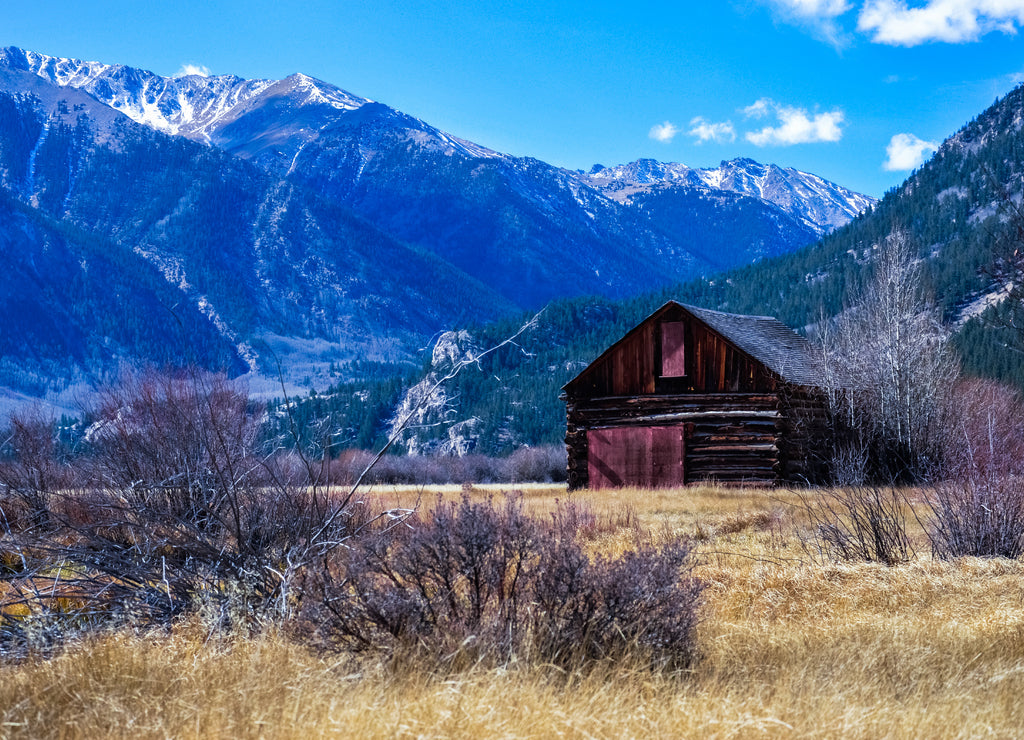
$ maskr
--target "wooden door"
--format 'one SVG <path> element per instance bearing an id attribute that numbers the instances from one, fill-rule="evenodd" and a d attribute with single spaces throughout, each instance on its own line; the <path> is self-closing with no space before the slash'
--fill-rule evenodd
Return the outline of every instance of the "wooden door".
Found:
<path id="1" fill-rule="evenodd" d="M 685 426 L 636 426 L 591 430 L 587 431 L 588 449 L 588 472 L 590 488 L 633 486 L 648 488 L 683 485 L 685 481 Z"/>

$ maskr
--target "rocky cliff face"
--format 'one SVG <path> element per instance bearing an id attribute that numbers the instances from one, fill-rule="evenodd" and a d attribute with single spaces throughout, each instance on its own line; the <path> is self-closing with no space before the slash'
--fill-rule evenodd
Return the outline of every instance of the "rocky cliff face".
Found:
<path id="1" fill-rule="evenodd" d="M 437 454 L 463 456 L 474 450 L 476 437 L 474 433 L 480 422 L 477 418 L 456 419 L 458 405 L 448 395 L 449 389 L 442 379 L 464 368 L 471 372 L 480 351 L 469 332 L 461 330 L 442 333 L 433 346 L 430 369 L 424 377 L 404 393 L 388 425 L 388 437 L 397 439 L 396 446 L 409 454 Z M 446 431 L 442 436 L 436 433 L 438 427 Z"/>

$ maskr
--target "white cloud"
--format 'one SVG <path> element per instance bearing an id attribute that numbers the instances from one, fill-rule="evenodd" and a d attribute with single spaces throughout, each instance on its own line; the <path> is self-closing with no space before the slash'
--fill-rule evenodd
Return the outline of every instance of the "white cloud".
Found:
<path id="1" fill-rule="evenodd" d="M 689 134 L 697 139 L 697 143 L 704 143 L 709 141 L 717 143 L 726 143 L 733 142 L 736 137 L 735 129 L 731 121 L 719 122 L 711 122 L 699 116 L 691 119 Z"/>
<path id="2" fill-rule="evenodd" d="M 938 147 L 938 142 L 925 141 L 912 134 L 901 133 L 893 136 L 886 149 L 887 159 L 883 165 L 884 169 L 888 171 L 907 171 L 915 169 L 924 163 L 926 154 L 934 152 Z"/>
<path id="3" fill-rule="evenodd" d="M 867 35 L 876 43 L 900 46 L 914 46 L 931 42 L 962 43 L 974 41 L 991 32 L 1014 34 L 1024 25 L 1024 0 L 863 0 L 855 3 L 851 0 L 757 0 L 771 8 L 777 19 L 803 27 L 813 35 L 839 48 L 849 41 L 849 22 L 842 17 L 859 5 L 856 30 Z"/>
<path id="4" fill-rule="evenodd" d="M 194 63 L 185 63 L 174 76 L 179 77 L 194 75 L 205 77 L 210 77 L 210 71 L 206 66 L 193 64 Z"/>
<path id="5" fill-rule="evenodd" d="M 974 41 L 993 30 L 1015 35 L 1018 25 L 1024 25 L 1024 0 L 928 0 L 923 6 L 909 7 L 904 0 L 866 0 L 859 16 L 858 31 L 872 34 L 872 40 L 877 43 L 901 46 L 913 46 L 929 42 L 960 43 Z"/>
<path id="6" fill-rule="evenodd" d="M 836 19 L 848 12 L 852 7 L 848 0 L 761 0 L 776 10 L 782 20 L 808 28 L 816 36 L 836 46 L 843 45 L 843 34 Z"/>
<path id="7" fill-rule="evenodd" d="M 762 98 L 741 110 L 746 118 L 755 118 L 759 119 L 763 118 L 769 114 L 774 103 L 768 98 Z"/>
<path id="8" fill-rule="evenodd" d="M 681 130 L 670 122 L 666 121 L 664 123 L 653 126 L 649 132 L 649 138 L 665 143 L 670 143 Z"/>
<path id="9" fill-rule="evenodd" d="M 766 126 L 758 131 L 748 132 L 744 138 L 756 146 L 785 145 L 839 141 L 842 137 L 841 125 L 845 117 L 843 111 L 836 109 L 832 111 L 811 114 L 806 109 L 783 105 L 764 98 L 742 110 L 746 116 L 761 119 L 773 112 L 778 122 L 778 126 Z"/>

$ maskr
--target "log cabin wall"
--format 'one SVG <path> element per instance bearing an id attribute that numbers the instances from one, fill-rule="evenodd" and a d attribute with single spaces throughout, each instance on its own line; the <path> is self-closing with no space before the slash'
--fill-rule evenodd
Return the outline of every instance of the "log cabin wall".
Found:
<path id="1" fill-rule="evenodd" d="M 816 484 L 827 483 L 830 479 L 834 440 L 824 392 L 817 388 L 787 384 L 781 387 L 779 397 L 781 419 L 779 439 L 780 457 L 780 480 L 795 483 Z"/>
<path id="2" fill-rule="evenodd" d="M 678 481 L 679 485 L 702 480 L 713 480 L 724 483 L 775 484 L 779 479 L 779 431 L 784 428 L 785 418 L 775 394 L 687 394 L 667 396 L 614 397 L 569 401 L 567 415 L 567 436 L 569 486 L 571 490 L 589 487 L 587 434 L 590 430 L 629 426 L 682 426 L 686 429 L 685 479 Z"/>
<path id="3" fill-rule="evenodd" d="M 678 304 L 669 303 L 627 334 L 565 387 L 569 489 L 588 488 L 590 481 L 588 433 L 631 426 L 651 430 L 677 425 L 684 430 L 685 450 L 678 485 L 710 479 L 721 483 L 773 485 L 783 482 L 814 483 L 825 479 L 828 455 L 822 452 L 829 441 L 824 399 L 814 387 L 790 383 Z M 764 318 L 715 314 L 743 328 L 745 319 L 764 325 Z M 793 333 L 772 320 L 771 332 Z M 601 472 L 599 482 L 607 484 L 608 477 Z M 598 441 L 617 435 L 602 435 Z"/>

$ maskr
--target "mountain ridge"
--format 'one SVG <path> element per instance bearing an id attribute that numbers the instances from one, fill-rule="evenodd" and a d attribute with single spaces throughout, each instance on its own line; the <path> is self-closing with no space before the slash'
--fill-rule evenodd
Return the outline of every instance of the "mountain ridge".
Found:
<path id="1" fill-rule="evenodd" d="M 745 157 L 723 160 L 718 168 L 693 168 L 681 163 L 665 163 L 650 159 L 641 159 L 627 164 L 608 167 L 597 165 L 581 176 L 617 201 L 626 202 L 639 192 L 649 192 L 653 189 L 682 185 L 699 188 L 703 187 L 757 197 L 777 206 L 814 230 L 821 236 L 845 224 L 875 203 L 876 199 L 849 190 L 810 173 L 772 164 L 763 164 Z M 815 193 L 817 199 L 808 198 L 808 193 Z"/>
<path id="2" fill-rule="evenodd" d="M 51 56 L 10 47 L 0 50 L 0 64 L 31 72 L 58 85 L 83 89 L 138 122 L 173 135 L 181 135 L 206 143 L 215 143 L 231 151 L 230 141 L 218 140 L 217 133 L 235 122 L 265 97 L 283 97 L 300 89 L 304 95 L 298 106 L 323 105 L 341 111 L 352 111 L 376 101 L 357 96 L 334 85 L 298 72 L 279 80 L 260 79 L 248 80 L 232 75 L 205 76 L 196 74 L 168 77 L 126 66 Z M 783 208 L 822 235 L 834 229 L 876 202 L 874 198 L 853 192 L 812 174 L 744 157 L 723 161 L 718 168 L 692 168 L 684 164 L 643 159 L 610 167 L 597 165 L 588 172 L 566 170 L 574 177 L 620 203 L 630 197 L 623 189 L 683 184 L 754 196 Z M 473 157 L 508 159 L 514 158 L 442 131 L 409 116 L 438 142 Z M 807 197 L 812 193 L 825 202 L 823 208 L 812 210 L 796 206 L 800 196 Z M 197 106 L 186 98 L 201 93 L 201 115 L 196 115 Z M 121 82 L 121 88 L 115 91 L 111 81 Z"/>
<path id="3" fill-rule="evenodd" d="M 503 154 L 456 137 L 393 108 L 299 73 L 278 80 L 247 81 L 232 75 L 165 77 L 129 67 L 58 58 L 9 47 L 0 51 L 0 184 L 11 201 L 45 226 L 29 244 L 0 228 L 0 244 L 42 257 L 50 233 L 69 234 L 63 255 L 78 261 L 85 241 L 108 243 L 134 271 L 163 279 L 160 302 L 187 312 L 207 363 L 231 355 L 225 367 L 269 372 L 280 363 L 293 381 L 309 376 L 315 386 L 323 367 L 363 357 L 391 361 L 409 357 L 438 331 L 537 308 L 566 295 L 601 295 L 622 298 L 792 249 L 817 239 L 815 228 L 775 203 L 733 190 L 661 184 L 620 203 L 578 173 L 534 159 Z M 173 333 L 164 321 L 145 331 L 149 349 L 135 354 L 129 338 L 105 351 L 107 338 L 78 316 L 73 333 L 91 350 L 75 355 L 40 334 L 33 352 L 71 358 L 67 377 L 101 377 L 119 363 L 163 359 L 158 340 Z M 60 304 L 78 300 L 41 274 L 35 307 L 19 310 L 62 317 Z M 70 264 L 72 278 L 102 292 L 102 282 L 89 282 Z M 110 274 L 121 288 L 121 300 L 134 301 L 129 284 Z M 44 370 L 21 385 L 45 385 Z M 130 312 L 129 321 L 141 325 L 143 317 Z M 754 162 L 733 168 L 753 173 Z M 110 316 L 96 323 L 109 332 Z"/>

